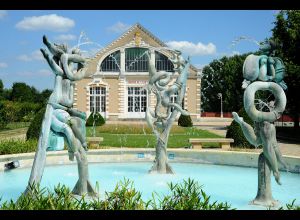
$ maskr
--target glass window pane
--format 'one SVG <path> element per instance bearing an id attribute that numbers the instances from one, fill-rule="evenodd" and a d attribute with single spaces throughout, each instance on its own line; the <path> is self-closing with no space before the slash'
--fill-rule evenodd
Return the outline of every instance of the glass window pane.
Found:
<path id="1" fill-rule="evenodd" d="M 147 72 L 148 70 L 148 59 L 146 53 L 148 49 L 142 48 L 129 48 L 125 49 L 125 67 L 127 72 Z"/>
<path id="2" fill-rule="evenodd" d="M 120 71 L 119 66 L 120 68 L 120 51 L 117 51 L 107 56 L 102 62 L 100 67 L 100 71 L 107 72 L 116 72 Z"/>
<path id="3" fill-rule="evenodd" d="M 174 72 L 174 66 L 172 62 L 164 55 L 163 54 L 156 51 L 155 54 L 155 66 L 157 70 L 157 71 L 161 71 Z"/>

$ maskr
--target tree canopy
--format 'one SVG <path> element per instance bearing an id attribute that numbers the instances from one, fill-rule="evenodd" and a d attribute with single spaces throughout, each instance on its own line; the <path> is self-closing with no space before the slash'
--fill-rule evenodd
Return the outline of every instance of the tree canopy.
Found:
<path id="1" fill-rule="evenodd" d="M 248 54 L 241 55 L 237 55 L 230 57 L 225 56 L 218 60 L 214 60 L 208 65 L 204 68 L 202 73 L 203 77 L 201 81 L 202 83 L 201 95 L 202 99 L 202 107 L 203 111 L 220 112 L 220 100 L 217 95 L 218 93 L 222 93 L 223 101 L 223 111 L 226 112 L 239 111 L 243 106 L 243 91 L 241 86 L 243 79 L 242 69 L 244 60 Z"/>
<path id="2" fill-rule="evenodd" d="M 276 21 L 274 23 L 274 27 L 272 30 L 272 38 L 279 46 L 275 52 L 277 56 L 282 58 L 286 66 L 286 75 L 284 79 L 289 89 L 286 91 L 287 99 L 287 103 L 286 112 L 292 116 L 294 120 L 294 127 L 300 127 L 298 122 L 300 114 L 300 100 L 298 96 L 300 89 L 300 11 L 294 10 L 283 10 L 278 13 L 276 17 Z"/>

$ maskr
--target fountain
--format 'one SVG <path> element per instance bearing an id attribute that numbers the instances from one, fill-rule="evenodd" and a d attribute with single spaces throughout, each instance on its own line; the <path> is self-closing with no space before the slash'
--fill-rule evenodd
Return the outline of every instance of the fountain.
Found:
<path id="1" fill-rule="evenodd" d="M 172 61 L 174 65 L 174 70 L 179 73 L 176 80 L 171 86 L 167 85 L 172 81 L 171 77 L 172 73 L 164 71 L 157 72 L 154 65 L 149 62 L 149 80 L 147 88 L 149 95 L 152 91 L 156 97 L 156 104 L 154 112 L 148 106 L 146 113 L 146 119 L 147 123 L 152 129 L 157 138 L 156 151 L 156 155 L 154 163 L 150 171 L 148 172 L 153 173 L 153 172 L 162 173 L 174 173 L 171 167 L 167 161 L 167 146 L 169 134 L 173 123 L 179 111 L 184 115 L 189 115 L 189 113 L 181 108 L 180 102 L 181 103 L 185 93 L 186 87 L 186 81 L 189 74 L 189 66 L 190 68 L 189 57 L 187 61 L 182 57 L 180 51 L 171 51 L 173 55 Z M 178 93 L 178 97 L 176 103 L 172 103 L 170 99 L 171 94 L 172 95 L 176 93 Z M 147 52 L 148 59 L 151 60 L 149 55 Z"/>
<path id="2" fill-rule="evenodd" d="M 53 56 L 48 53 L 46 49 L 40 49 L 43 55 L 55 75 L 55 84 L 54 89 L 48 101 L 46 110 L 42 124 L 42 129 L 39 138 L 37 151 L 34 160 L 28 185 L 25 193 L 30 193 L 32 185 L 40 183 L 43 173 L 46 160 L 46 150 L 60 150 L 55 146 L 49 146 L 49 143 L 60 143 L 48 139 L 60 139 L 65 138 L 67 142 L 69 156 L 69 160 L 73 161 L 75 156 L 77 161 L 79 178 L 72 192 L 76 195 L 82 195 L 87 194 L 92 196 L 96 195 L 94 190 L 89 181 L 88 164 L 86 152 L 87 148 L 86 137 L 86 129 L 85 125 L 86 119 L 86 114 L 73 108 L 73 102 L 74 100 L 73 93 L 75 81 L 82 79 L 85 75 L 86 70 L 85 66 L 86 60 L 82 57 L 78 48 L 73 49 L 71 53 L 68 53 L 67 45 L 64 44 L 60 45 L 51 43 L 44 35 L 43 42 Z M 70 69 L 74 63 L 78 65 L 76 70 Z M 53 134 L 50 137 L 50 132 Z"/>
<path id="3" fill-rule="evenodd" d="M 279 167 L 278 163 L 282 164 L 287 170 L 287 166 L 283 159 L 276 138 L 276 130 L 274 122 L 281 117 L 286 105 L 286 97 L 284 91 L 287 87 L 283 80 L 285 70 L 283 62 L 280 58 L 271 56 L 277 45 L 272 41 L 266 41 L 260 48 L 262 55 L 256 55 L 250 54 L 245 60 L 243 67 L 243 73 L 244 79 L 242 86 L 245 90 L 243 103 L 246 111 L 249 116 L 254 122 L 254 129 L 233 111 L 234 120 L 240 125 L 247 140 L 256 147 L 262 144 L 263 148 L 263 152 L 259 155 L 258 164 L 258 189 L 256 198 L 250 204 L 272 207 L 278 205 L 278 201 L 272 197 L 271 182 L 271 171 L 272 171 L 276 181 L 281 186 Z M 255 108 L 255 92 L 265 90 L 271 92 L 275 98 L 274 106 L 263 102 L 263 105 L 268 106 L 269 111 L 260 111 Z"/>

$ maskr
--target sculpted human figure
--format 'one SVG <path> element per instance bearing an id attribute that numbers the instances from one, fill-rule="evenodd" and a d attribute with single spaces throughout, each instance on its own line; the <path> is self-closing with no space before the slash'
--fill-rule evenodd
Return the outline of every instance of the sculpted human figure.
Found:
<path id="1" fill-rule="evenodd" d="M 62 45 L 52 44 L 44 35 L 43 41 L 53 56 L 51 57 L 47 50 L 41 49 L 43 55 L 55 75 L 55 83 L 53 92 L 49 98 L 45 115 L 42 126 L 42 130 L 39 140 L 38 148 L 31 174 L 29 184 L 36 183 L 40 181 L 43 171 L 45 160 L 45 151 L 50 148 L 55 150 L 56 146 L 50 146 L 48 141 L 50 132 L 56 134 L 50 138 L 56 138 L 65 137 L 68 148 L 69 158 L 72 162 L 75 155 L 78 165 L 79 179 L 72 192 L 79 195 L 86 194 L 94 195 L 95 193 L 89 181 L 87 156 L 85 151 L 87 150 L 85 121 L 86 123 L 86 114 L 73 108 L 74 97 L 73 94 L 75 81 L 83 78 L 86 70 L 85 65 L 85 59 L 80 55 L 80 51 L 77 49 L 73 50 L 71 54 L 68 53 L 66 45 Z M 78 64 L 76 71 L 72 69 L 73 63 Z"/>
<path id="2" fill-rule="evenodd" d="M 278 162 L 282 164 L 286 169 L 287 167 L 286 163 L 283 160 L 276 138 L 276 130 L 275 125 L 271 123 L 266 121 L 260 122 L 254 122 L 254 128 L 252 127 L 243 120 L 243 118 L 239 117 L 237 113 L 233 111 L 233 116 L 235 121 L 240 125 L 247 140 L 253 145 L 257 147 L 261 145 L 263 146 L 263 151 L 264 155 L 269 163 L 276 181 L 281 186 L 280 178 L 280 174 L 278 166 Z"/>
<path id="3" fill-rule="evenodd" d="M 173 173 L 172 169 L 167 161 L 167 155 L 166 151 L 169 134 L 171 128 L 177 114 L 179 112 L 184 115 L 190 115 L 187 111 L 183 110 L 180 104 L 184 96 L 186 87 L 186 82 L 189 72 L 189 68 L 190 66 L 189 61 L 184 60 L 179 51 L 173 51 L 173 59 L 170 60 L 174 63 L 174 70 L 178 71 L 178 75 L 176 80 L 173 84 L 169 85 L 171 82 L 172 73 L 164 71 L 156 71 L 155 66 L 149 62 L 149 81 L 147 87 L 149 95 L 152 91 L 156 97 L 156 104 L 154 112 L 149 108 L 147 108 L 146 115 L 146 120 L 149 126 L 151 127 L 157 138 L 156 152 L 156 156 L 154 164 L 150 171 L 150 172 L 167 173 Z M 171 96 L 178 93 L 177 99 L 175 103 L 171 102 Z M 149 54 L 147 54 L 149 61 L 150 59 Z"/>
<path id="4" fill-rule="evenodd" d="M 270 172 L 272 171 L 276 181 L 281 186 L 281 182 L 279 168 L 279 164 L 288 169 L 287 165 L 284 161 L 276 139 L 276 130 L 274 122 L 279 119 L 284 112 L 287 100 L 283 89 L 288 89 L 283 79 L 285 72 L 283 61 L 277 57 L 272 57 L 276 44 L 272 41 L 266 41 L 260 48 L 262 55 L 256 55 L 250 54 L 245 60 L 243 67 L 243 73 L 244 79 L 242 87 L 245 89 L 243 101 L 244 107 L 248 115 L 254 122 L 254 128 L 248 124 L 235 112 L 232 113 L 235 121 L 240 125 L 244 135 L 251 144 L 257 147 L 262 145 L 264 151 L 259 155 L 258 164 L 258 189 L 256 198 L 250 203 L 253 204 L 268 206 L 275 206 L 278 202 L 272 196 L 270 176 Z M 268 104 L 264 103 L 269 109 L 269 111 L 257 110 L 255 103 L 255 92 L 265 90 L 269 91 L 275 98 L 275 100 Z"/>
<path id="5" fill-rule="evenodd" d="M 255 126 L 253 128 L 234 112 L 233 113 L 234 120 L 240 125 L 247 140 L 256 147 L 262 144 L 263 148 L 263 153 L 269 165 L 278 184 L 281 184 L 278 163 L 280 163 L 287 169 L 287 165 L 284 163 L 276 138 L 276 130 L 274 122 L 280 118 L 286 106 L 286 97 L 283 89 L 287 88 L 283 80 L 285 71 L 283 63 L 281 59 L 276 57 L 270 57 L 275 49 L 275 43 L 271 41 L 264 44 L 260 49 L 263 55 L 259 56 L 249 55 L 244 62 L 243 71 L 243 75 L 245 79 L 242 86 L 245 88 L 244 97 L 244 107 L 248 115 L 254 122 Z M 275 99 L 274 105 L 269 112 L 264 112 L 256 109 L 255 102 L 255 93 L 260 90 L 268 90 L 274 95 Z M 250 80 L 245 84 L 244 82 Z"/>

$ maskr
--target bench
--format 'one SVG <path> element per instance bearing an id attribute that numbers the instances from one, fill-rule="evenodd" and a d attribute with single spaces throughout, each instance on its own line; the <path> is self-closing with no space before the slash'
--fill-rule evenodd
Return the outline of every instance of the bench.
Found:
<path id="1" fill-rule="evenodd" d="M 233 143 L 234 141 L 233 139 L 227 138 L 190 138 L 188 142 L 192 144 L 192 148 L 195 149 L 202 149 L 203 143 L 219 143 L 220 147 L 225 150 L 229 149 L 230 147 L 230 143 Z"/>
<path id="2" fill-rule="evenodd" d="M 102 140 L 103 142 L 103 137 L 88 137 L 86 138 L 87 140 L 88 146 L 91 147 L 91 146 L 94 147 L 99 147 L 101 142 Z"/>

